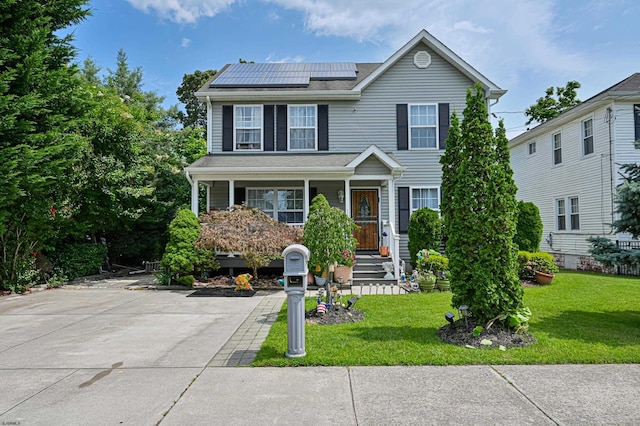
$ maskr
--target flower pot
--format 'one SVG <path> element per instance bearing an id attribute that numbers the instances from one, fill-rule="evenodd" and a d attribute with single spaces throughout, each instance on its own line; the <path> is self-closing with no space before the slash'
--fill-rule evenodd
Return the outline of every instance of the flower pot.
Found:
<path id="1" fill-rule="evenodd" d="M 383 257 L 388 257 L 389 255 L 389 247 L 387 246 L 380 246 L 380 255 Z"/>
<path id="2" fill-rule="evenodd" d="M 554 277 L 554 274 L 549 274 L 539 271 L 535 271 L 535 278 L 537 283 L 543 285 L 551 284 Z"/>
<path id="3" fill-rule="evenodd" d="M 436 279 L 435 275 L 426 275 L 422 274 L 418 276 L 418 284 L 421 290 L 425 292 L 431 292 L 435 289 Z"/>
<path id="4" fill-rule="evenodd" d="M 337 282 L 347 283 L 352 277 L 352 267 L 341 265 L 336 267 L 335 266 L 334 275 L 334 281 Z"/>
<path id="5" fill-rule="evenodd" d="M 326 278 L 318 276 L 315 276 L 315 284 L 318 286 L 324 286 L 326 283 Z"/>
<path id="6" fill-rule="evenodd" d="M 436 282 L 436 287 L 441 291 L 451 291 L 450 282 L 448 279 L 444 279 L 438 278 Z"/>

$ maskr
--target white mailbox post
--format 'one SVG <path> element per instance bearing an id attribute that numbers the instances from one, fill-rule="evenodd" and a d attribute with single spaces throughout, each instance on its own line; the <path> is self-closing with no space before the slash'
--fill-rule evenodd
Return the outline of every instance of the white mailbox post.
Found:
<path id="1" fill-rule="evenodd" d="M 308 263 L 310 252 L 305 246 L 297 244 L 288 246 L 283 252 L 284 264 L 284 290 L 287 294 L 288 348 L 287 353 L 284 355 L 289 358 L 302 357 L 306 356 L 305 345 L 305 323 L 304 298 L 307 288 Z"/>

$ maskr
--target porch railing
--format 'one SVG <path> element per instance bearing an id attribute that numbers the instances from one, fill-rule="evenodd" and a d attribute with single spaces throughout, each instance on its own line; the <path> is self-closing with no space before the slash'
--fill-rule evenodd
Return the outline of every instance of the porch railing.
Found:
<path id="1" fill-rule="evenodd" d="M 389 251 L 389 256 L 394 266 L 394 276 L 398 283 L 400 282 L 400 258 L 399 253 L 400 239 L 400 235 L 396 233 L 394 227 L 392 223 L 388 221 L 383 221 L 383 233 L 387 233 L 387 236 L 383 238 L 388 239 L 382 244 L 388 243 Z"/>

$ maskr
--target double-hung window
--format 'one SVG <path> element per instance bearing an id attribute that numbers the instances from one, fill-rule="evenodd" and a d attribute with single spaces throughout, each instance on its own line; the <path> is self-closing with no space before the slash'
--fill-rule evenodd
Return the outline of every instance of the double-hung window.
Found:
<path id="1" fill-rule="evenodd" d="M 259 188 L 251 189 L 247 189 L 247 205 L 261 210 L 278 221 L 293 224 L 302 224 L 304 220 L 303 218 L 304 212 L 304 196 L 303 189 L 291 188 Z"/>
<path id="2" fill-rule="evenodd" d="M 235 107 L 234 133 L 235 137 L 235 150 L 262 150 L 262 137 L 263 113 L 262 106 L 245 105 Z"/>
<path id="3" fill-rule="evenodd" d="M 636 149 L 640 149 L 640 104 L 634 104 L 633 107 L 634 126 L 635 130 L 634 134 L 635 138 L 634 140 L 635 142 L 635 147 Z"/>
<path id="4" fill-rule="evenodd" d="M 562 150 L 561 137 L 561 133 L 556 133 L 552 135 L 553 155 L 553 165 L 557 165 L 562 163 Z"/>
<path id="5" fill-rule="evenodd" d="M 427 207 L 433 210 L 439 210 L 439 202 L 440 198 L 439 193 L 439 188 L 435 187 L 436 188 L 413 188 L 411 192 L 411 213 L 423 207 Z"/>
<path id="6" fill-rule="evenodd" d="M 422 104 L 418 105 L 409 105 L 409 127 L 410 149 L 437 148 L 437 104 Z"/>
<path id="7" fill-rule="evenodd" d="M 289 150 L 317 150 L 317 105 L 289 105 Z"/>
<path id="8" fill-rule="evenodd" d="M 536 152 L 536 143 L 535 141 L 528 144 L 528 154 L 531 155 L 535 154 Z"/>
<path id="9" fill-rule="evenodd" d="M 582 130 L 583 152 L 584 156 L 594 153 L 594 147 L 593 124 L 593 119 L 589 119 L 582 122 Z"/>
<path id="10" fill-rule="evenodd" d="M 568 197 L 566 198 L 559 198 L 555 200 L 556 206 L 556 228 L 558 231 L 575 230 L 580 230 L 579 207 L 579 197 Z M 567 224 L 567 214 L 569 216 L 569 220 Z"/>

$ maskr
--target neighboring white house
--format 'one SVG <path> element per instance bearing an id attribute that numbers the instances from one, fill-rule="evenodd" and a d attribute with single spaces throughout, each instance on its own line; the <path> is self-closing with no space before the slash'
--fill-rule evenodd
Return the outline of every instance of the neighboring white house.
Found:
<path id="1" fill-rule="evenodd" d="M 439 160 L 444 151 L 451 111 L 463 112 L 467 90 L 479 82 L 483 87 L 488 105 L 506 93 L 430 34 L 424 29 L 383 63 L 247 64 L 226 65 L 194 95 L 207 104 L 207 154 L 185 169 L 192 186 L 192 210 L 198 214 L 200 184 L 207 188 L 206 208 L 224 209 L 231 205 L 244 203 L 261 209 L 281 221 L 300 226 L 306 219 L 310 202 L 316 194 L 323 193 L 330 204 L 346 211 L 361 227 L 356 236 L 359 242 L 359 250 L 377 250 L 382 245 L 388 245 L 397 269 L 400 257 L 408 260 L 406 232 L 411 212 L 425 206 L 438 210 L 440 202 L 441 168 Z"/>
<path id="2" fill-rule="evenodd" d="M 589 260 L 589 245 L 586 239 L 591 236 L 603 236 L 613 240 L 627 240 L 631 237 L 626 234 L 616 234 L 610 225 L 615 219 L 615 195 L 617 186 L 622 182 L 619 164 L 640 162 L 640 151 L 633 142 L 640 139 L 640 72 L 629 77 L 554 118 L 512 139 L 509 145 L 518 199 L 533 202 L 539 208 L 544 227 L 541 249 L 555 254 L 568 269 L 579 269 L 582 263 Z"/>

